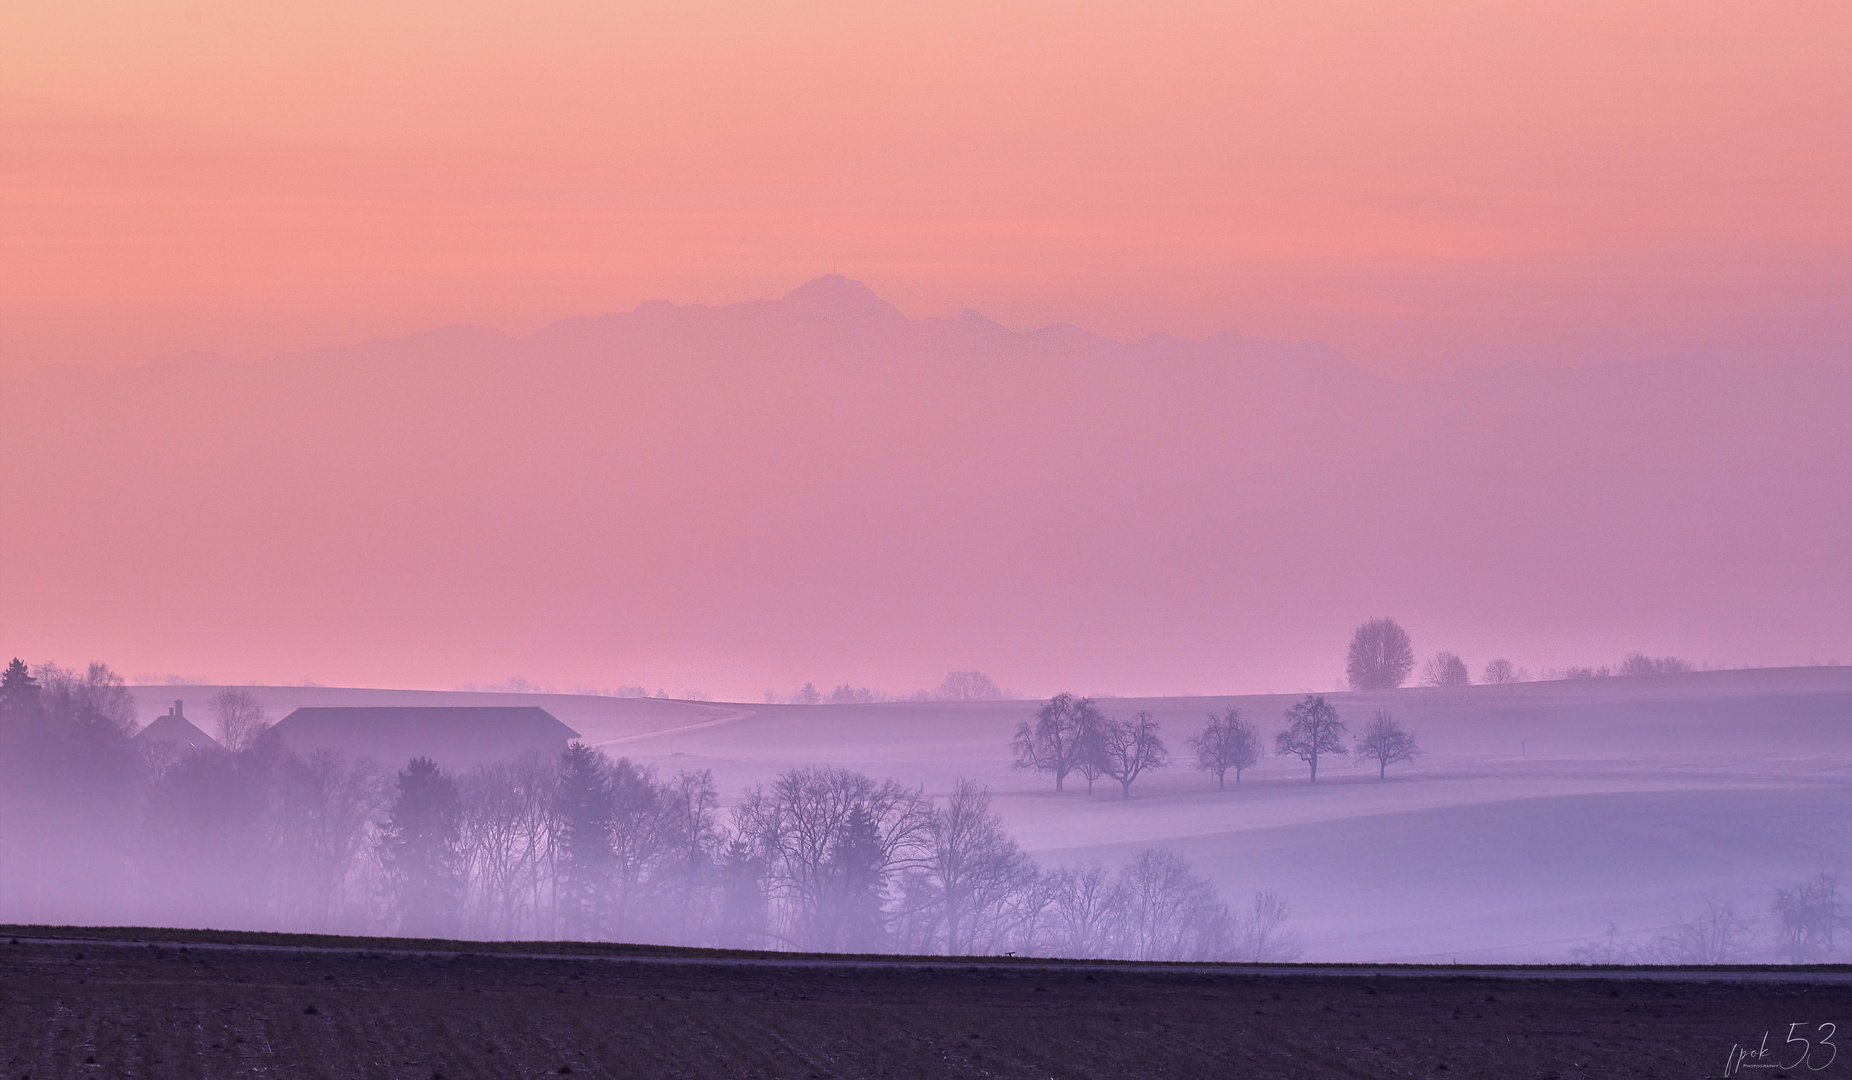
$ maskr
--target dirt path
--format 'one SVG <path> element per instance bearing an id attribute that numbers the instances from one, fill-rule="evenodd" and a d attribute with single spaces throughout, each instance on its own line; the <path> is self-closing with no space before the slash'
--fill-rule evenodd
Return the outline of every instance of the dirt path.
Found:
<path id="1" fill-rule="evenodd" d="M 597 749 L 707 730 L 744 720 L 758 714 L 755 710 L 737 709 L 726 715 L 680 726 L 591 742 L 587 744 Z"/>

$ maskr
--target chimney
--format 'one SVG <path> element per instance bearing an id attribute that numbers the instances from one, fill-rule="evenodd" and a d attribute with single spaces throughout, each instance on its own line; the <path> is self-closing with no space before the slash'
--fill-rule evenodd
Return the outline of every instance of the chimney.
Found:
<path id="1" fill-rule="evenodd" d="M 176 699 L 169 715 L 179 717 L 183 715 L 183 705 L 184 703 L 182 699 Z"/>

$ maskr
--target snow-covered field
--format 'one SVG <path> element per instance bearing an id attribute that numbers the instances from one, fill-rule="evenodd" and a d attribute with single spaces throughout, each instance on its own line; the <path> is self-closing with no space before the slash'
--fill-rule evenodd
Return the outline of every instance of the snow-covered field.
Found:
<path id="1" fill-rule="evenodd" d="M 997 808 L 1024 847 L 1046 864 L 1121 860 L 1140 847 L 1163 844 L 1183 853 L 1235 901 L 1265 887 L 1286 895 L 1310 960 L 1559 962 L 1615 927 L 1623 934 L 1650 935 L 1697 916 L 1712 901 L 1765 921 L 1776 888 L 1852 866 L 1852 667 L 1778 669 L 1328 696 L 1354 730 L 1381 705 L 1417 735 L 1425 756 L 1378 781 L 1375 768 L 1339 759 L 1323 764 L 1315 787 L 1296 758 L 1268 758 L 1225 792 L 1191 766 L 1184 742 L 1209 712 L 1236 705 L 1269 742 L 1293 696 L 1102 699 L 1109 717 L 1149 710 L 1159 718 L 1174 764 L 1139 781 L 1128 801 L 1109 780 L 1089 794 L 1078 775 L 1059 796 L 1045 775 L 1013 771 L 1007 744 L 1015 724 L 1033 716 L 1036 701 L 835 706 L 735 705 L 552 695 L 448 694 L 308 688 L 257 688 L 275 718 L 302 704 L 540 704 L 606 751 L 668 769 L 710 769 L 726 799 L 797 764 L 837 764 L 944 793 L 962 775 L 991 786 Z M 180 696 L 203 721 L 206 688 L 136 688 L 145 721 Z"/>

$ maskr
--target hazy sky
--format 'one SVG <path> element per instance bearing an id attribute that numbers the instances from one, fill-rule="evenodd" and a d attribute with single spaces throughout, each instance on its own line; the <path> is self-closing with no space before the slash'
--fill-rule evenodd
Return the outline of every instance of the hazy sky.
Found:
<path id="1" fill-rule="evenodd" d="M 716 303 L 776 295 L 833 267 L 869 283 L 909 315 L 947 315 L 970 305 L 1013 327 L 1068 321 L 1125 341 L 1157 330 L 1192 337 L 1231 327 L 1266 337 L 1319 339 L 1387 371 L 1431 371 L 1516 358 L 1559 360 L 1695 351 L 1743 354 L 1845 350 L 1852 262 L 1852 7 L 1841 0 L 1707 3 L 932 3 L 180 3 L 13 0 L 0 26 L 0 371 L 58 362 L 113 364 L 194 348 L 245 358 L 465 322 L 524 333 L 558 317 L 629 308 L 646 299 Z"/>
<path id="2" fill-rule="evenodd" d="M 0 535 L 0 647 L 71 663 L 103 658 L 132 673 L 440 688 L 519 675 L 548 686 L 637 684 L 746 698 L 812 681 L 909 691 L 973 666 L 1022 691 L 1213 692 L 1333 689 L 1351 628 L 1375 614 L 1402 620 L 1422 657 L 1450 648 L 1479 669 L 1500 654 L 1530 668 L 1616 661 L 1633 649 L 1703 662 L 1777 664 L 1851 657 L 1852 366 L 1833 361 L 1618 361 L 1571 367 L 1519 365 L 1407 383 L 1359 371 L 1319 349 L 1230 337 L 1117 345 L 1066 327 L 1022 335 L 978 318 L 908 320 L 851 280 L 807 284 L 785 299 L 715 308 L 646 305 L 634 313 L 562 322 L 526 339 L 463 329 L 255 363 L 184 357 L 99 374 L 59 368 L 0 382 L 0 485 L 9 517 Z"/>
<path id="3" fill-rule="evenodd" d="M 0 612 L 0 646 L 72 664 L 102 658 L 132 671 L 438 687 L 519 675 L 554 685 L 629 683 L 748 696 L 812 679 L 908 690 L 970 665 L 1028 691 L 1330 689 L 1348 629 L 1374 614 L 1404 618 L 1419 645 L 1542 665 L 1610 660 L 1633 648 L 1725 663 L 1849 659 L 1852 303 L 1852 3 L 1760 3 L 457 3 L 21 3 L 0 13 L 0 482 L 9 498 L 0 555 L 16 576 Z M 1112 348 L 1077 333 L 1011 334 L 1064 321 L 1127 344 L 1157 332 L 1216 343 Z M 495 328 L 293 359 L 272 357 L 460 325 Z M 834 270 L 867 284 L 900 315 L 841 280 L 789 303 L 751 306 Z M 525 336 L 553 323 L 657 300 L 689 306 Z"/>

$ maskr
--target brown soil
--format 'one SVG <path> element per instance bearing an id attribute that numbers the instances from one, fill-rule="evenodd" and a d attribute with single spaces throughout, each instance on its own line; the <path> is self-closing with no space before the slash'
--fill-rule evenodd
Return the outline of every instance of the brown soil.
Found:
<path id="1" fill-rule="evenodd" d="M 28 1077 L 674 1077 L 999 1077 L 1707 1077 L 1723 1075 L 1732 1045 L 1780 1047 L 1790 1030 L 1818 1042 L 1819 1025 L 1852 1021 L 1852 989 L 1841 972 L 1798 973 L 1776 983 L 1715 976 L 1373 974 L 1072 966 L 871 964 L 598 954 L 548 958 L 519 950 L 423 954 L 339 947 L 269 949 L 193 934 L 190 946 L 0 939 L 0 1077 Z M 1852 1067 L 1852 1048 L 1823 1070 L 1824 1047 L 1791 1075 L 1837 1077 Z M 1742 1074 L 1769 1078 L 1790 1070 L 1766 1067 Z M 1787 1049 L 1771 1060 L 1785 1066 L 1798 1055 Z"/>

